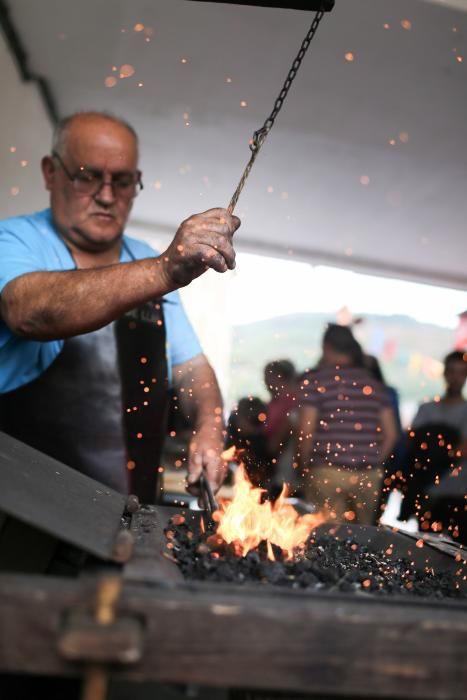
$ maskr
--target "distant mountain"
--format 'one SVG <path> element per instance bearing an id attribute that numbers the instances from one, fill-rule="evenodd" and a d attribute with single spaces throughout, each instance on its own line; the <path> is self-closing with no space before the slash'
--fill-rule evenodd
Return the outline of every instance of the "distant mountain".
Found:
<path id="1" fill-rule="evenodd" d="M 402 400 L 414 405 L 442 391 L 442 381 L 440 377 L 440 361 L 452 348 L 454 340 L 454 331 L 431 324 L 420 323 L 408 316 L 402 315 L 387 316 L 379 315 L 364 315 L 362 323 L 355 327 L 355 334 L 365 351 L 375 355 L 380 359 L 387 382 L 398 389 Z M 319 360 L 321 339 L 327 322 L 336 322 L 332 315 L 320 313 L 298 313 L 233 327 L 233 349 L 231 365 L 231 384 L 228 399 L 230 406 L 242 396 L 256 395 L 266 399 L 267 395 L 262 376 L 264 365 L 272 359 L 288 358 L 294 363 L 299 371 L 312 366 Z"/>

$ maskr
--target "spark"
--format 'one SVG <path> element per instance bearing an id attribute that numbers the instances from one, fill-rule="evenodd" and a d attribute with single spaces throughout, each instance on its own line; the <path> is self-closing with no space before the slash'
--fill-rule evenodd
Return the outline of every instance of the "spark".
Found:
<path id="1" fill-rule="evenodd" d="M 135 32 L 142 32 L 145 28 L 144 24 L 140 23 L 136 23 L 133 28 Z"/>
<path id="2" fill-rule="evenodd" d="M 106 87 L 110 88 L 114 87 L 117 83 L 117 79 L 116 78 L 112 76 L 109 76 L 105 78 L 104 83 Z"/>
<path id="3" fill-rule="evenodd" d="M 121 79 L 128 78 L 134 75 L 135 71 L 134 67 L 130 64 L 124 64 L 120 67 L 120 71 L 119 75 Z"/>
<path id="4" fill-rule="evenodd" d="M 245 100 L 241 100 L 240 105 L 243 108 L 247 107 L 248 105 L 247 101 Z"/>
<path id="5" fill-rule="evenodd" d="M 355 57 L 353 53 L 351 52 L 347 52 L 345 55 L 345 60 L 348 62 L 353 62 L 355 59 Z"/>
<path id="6" fill-rule="evenodd" d="M 403 19 L 402 21 L 401 19 L 401 25 L 404 30 L 409 31 L 412 29 L 412 23 L 411 21 L 407 19 Z"/>

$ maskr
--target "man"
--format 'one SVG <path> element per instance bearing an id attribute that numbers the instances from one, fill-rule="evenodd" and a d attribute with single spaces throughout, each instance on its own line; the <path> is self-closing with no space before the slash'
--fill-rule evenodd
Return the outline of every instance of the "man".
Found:
<path id="1" fill-rule="evenodd" d="M 367 525 L 374 524 L 377 519 L 380 489 L 383 478 L 382 463 L 389 455 L 397 439 L 397 429 L 393 409 L 385 387 L 372 377 L 365 367 L 362 349 L 349 328 L 330 323 L 323 337 L 323 352 L 319 367 L 302 378 L 298 432 L 298 465 L 304 480 L 304 491 L 307 499 L 318 506 L 326 508 L 333 519 Z"/>
<path id="2" fill-rule="evenodd" d="M 273 360 L 265 365 L 263 376 L 265 384 L 270 394 L 271 398 L 267 406 L 267 420 L 265 424 L 265 432 L 270 458 L 274 467 L 274 473 L 270 476 L 274 479 L 276 490 L 281 490 L 284 482 L 288 484 L 291 491 L 295 490 L 296 474 L 292 466 L 295 438 L 298 380 L 295 366 L 289 359 Z"/>
<path id="3" fill-rule="evenodd" d="M 438 423 L 447 425 L 458 430 L 464 454 L 467 447 L 467 401 L 462 394 L 467 378 L 467 367 L 466 354 L 459 351 L 453 351 L 444 358 L 444 370 L 443 374 L 446 386 L 445 394 L 438 400 L 425 403 L 420 406 L 412 424 L 412 428 L 418 428 L 428 424 Z"/>
<path id="4" fill-rule="evenodd" d="M 50 210 L 0 222 L 0 427 L 15 437 L 125 493 L 130 472 L 142 499 L 152 501 L 161 446 L 168 376 L 176 384 L 182 407 L 194 419 L 195 429 L 188 456 L 188 489 L 197 494 L 197 481 L 204 468 L 214 491 L 223 482 L 225 466 L 220 458 L 223 442 L 222 402 L 216 378 L 184 314 L 176 289 L 183 287 L 210 268 L 222 273 L 236 266 L 232 238 L 241 221 L 223 209 L 212 209 L 184 220 L 166 251 L 160 256 L 147 245 L 123 234 L 134 198 L 143 186 L 138 166 L 138 138 L 130 125 L 106 113 L 82 112 L 62 120 L 55 133 L 52 153 L 42 159 L 42 173 L 50 198 Z"/>
<path id="5" fill-rule="evenodd" d="M 439 528 L 441 523 L 446 534 L 452 534 L 456 529 L 462 533 L 458 541 L 465 542 L 467 521 L 464 507 L 467 488 L 467 402 L 463 395 L 463 391 L 467 377 L 467 364 L 465 352 L 453 351 L 444 358 L 444 378 L 446 387 L 445 392 L 440 399 L 422 404 L 414 417 L 407 442 L 407 454 L 405 466 L 405 482 L 402 488 L 404 495 L 399 516 L 401 520 L 409 520 L 412 516 L 416 516 L 422 529 Z"/>

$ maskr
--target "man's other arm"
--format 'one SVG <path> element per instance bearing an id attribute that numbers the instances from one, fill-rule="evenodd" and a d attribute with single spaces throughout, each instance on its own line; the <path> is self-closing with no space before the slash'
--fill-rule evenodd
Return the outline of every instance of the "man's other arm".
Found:
<path id="1" fill-rule="evenodd" d="M 189 449 L 187 485 L 190 492 L 197 495 L 199 491 L 197 482 L 203 469 L 205 470 L 212 489 L 217 492 L 226 477 L 227 465 L 221 457 L 224 446 L 225 429 L 223 417 L 223 403 L 218 383 L 213 369 L 204 354 L 200 354 L 188 361 L 174 366 L 173 371 L 173 380 L 178 394 L 181 410 L 186 417 L 191 419 L 194 426 L 194 430 Z"/>

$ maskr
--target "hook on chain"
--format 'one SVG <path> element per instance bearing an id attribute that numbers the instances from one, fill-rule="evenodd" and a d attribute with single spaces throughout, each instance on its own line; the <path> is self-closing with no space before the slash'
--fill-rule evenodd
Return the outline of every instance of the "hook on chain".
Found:
<path id="1" fill-rule="evenodd" d="M 255 160 L 265 140 L 274 124 L 275 120 L 281 109 L 312 40 L 326 11 L 330 10 L 334 4 L 334 0 L 323 0 L 320 11 L 318 10 L 296 57 L 293 62 L 279 95 L 274 104 L 273 110 L 260 129 L 255 131 L 249 145 L 252 155 L 243 173 L 240 181 L 235 192 L 230 201 L 228 210 L 232 213 L 238 201 L 241 192 Z"/>

